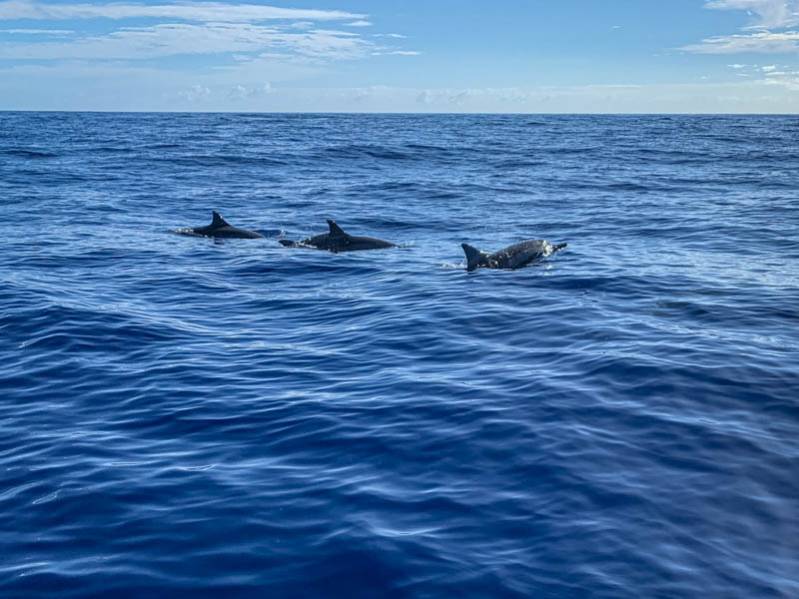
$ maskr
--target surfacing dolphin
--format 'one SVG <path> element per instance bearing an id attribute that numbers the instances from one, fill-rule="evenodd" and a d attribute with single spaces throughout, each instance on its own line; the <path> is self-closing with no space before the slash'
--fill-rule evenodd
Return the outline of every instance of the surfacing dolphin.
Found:
<path id="1" fill-rule="evenodd" d="M 467 270 L 472 271 L 478 268 L 509 269 L 515 269 L 520 268 L 538 260 L 548 257 L 557 251 L 567 247 L 567 243 L 554 244 L 545 240 L 527 240 L 512 245 L 491 254 L 481 251 L 465 243 L 461 244 L 467 259 Z"/>
<path id="2" fill-rule="evenodd" d="M 254 231 L 238 228 L 231 225 L 217 212 L 213 211 L 213 218 L 211 224 L 201 227 L 179 229 L 174 232 L 180 234 L 194 236 L 201 236 L 219 238 L 228 238 L 251 239 L 263 238 L 264 236 Z"/>
<path id="3" fill-rule="evenodd" d="M 381 249 L 395 247 L 393 243 L 376 238 L 350 235 L 338 226 L 335 221 L 328 219 L 329 232 L 311 237 L 302 241 L 279 240 L 282 245 L 288 247 L 307 248 L 312 249 L 327 250 L 335 253 L 339 252 Z"/>

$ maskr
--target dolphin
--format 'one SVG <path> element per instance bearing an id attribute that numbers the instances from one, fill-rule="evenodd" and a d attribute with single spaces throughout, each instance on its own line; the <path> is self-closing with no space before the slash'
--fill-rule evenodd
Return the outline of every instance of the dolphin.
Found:
<path id="1" fill-rule="evenodd" d="M 194 236 L 201 236 L 219 238 L 228 238 L 251 239 L 263 238 L 263 235 L 253 231 L 238 228 L 231 225 L 217 212 L 213 211 L 213 218 L 211 224 L 202 227 L 198 227 L 179 229 L 174 232 L 180 234 Z"/>
<path id="2" fill-rule="evenodd" d="M 328 219 L 329 232 L 311 237 L 302 241 L 279 240 L 282 246 L 326 250 L 336 253 L 341 252 L 380 249 L 396 247 L 393 243 L 372 237 L 354 236 L 347 233 L 333 220 Z"/>
<path id="3" fill-rule="evenodd" d="M 527 240 L 509 246 L 496 252 L 489 254 L 465 243 L 461 244 L 467 259 L 467 271 L 472 271 L 478 268 L 509 269 L 517 269 L 551 255 L 557 251 L 567 247 L 567 243 L 554 244 L 545 240 Z"/>

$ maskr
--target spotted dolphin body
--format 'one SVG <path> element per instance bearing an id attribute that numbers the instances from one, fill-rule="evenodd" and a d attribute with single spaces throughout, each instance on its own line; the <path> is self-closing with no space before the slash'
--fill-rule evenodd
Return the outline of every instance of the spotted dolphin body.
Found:
<path id="1" fill-rule="evenodd" d="M 213 218 L 211 224 L 201 227 L 179 229 L 175 232 L 183 235 L 212 237 L 217 238 L 226 238 L 255 239 L 262 238 L 264 236 L 254 231 L 238 228 L 231 225 L 217 212 L 213 211 Z"/>
<path id="2" fill-rule="evenodd" d="M 302 241 L 280 240 L 282 246 L 291 247 L 327 250 L 335 253 L 349 251 L 356 251 L 380 249 L 396 247 L 393 243 L 376 238 L 351 235 L 347 233 L 332 220 L 327 220 L 329 232 L 311 237 Z"/>
<path id="3" fill-rule="evenodd" d="M 514 244 L 494 253 L 486 253 L 465 243 L 461 244 L 467 259 L 467 270 L 472 271 L 478 268 L 509 269 L 515 269 L 520 268 L 538 260 L 548 257 L 557 251 L 567 247 L 566 243 L 553 244 L 545 240 L 528 240 Z"/>

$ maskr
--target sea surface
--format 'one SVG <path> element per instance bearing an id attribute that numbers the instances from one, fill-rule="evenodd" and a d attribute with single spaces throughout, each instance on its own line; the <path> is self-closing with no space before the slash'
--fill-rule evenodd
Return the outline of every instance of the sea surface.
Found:
<path id="1" fill-rule="evenodd" d="M 0 113 L 0 593 L 1 597 L 566 598 L 799 597 L 799 119 L 795 117 Z M 569 243 L 568 248 L 539 264 L 517 271 L 465 270 L 462 241 L 490 251 L 530 237 Z M 397 241 L 399 249 L 341 254 L 282 247 L 277 240 L 325 232 L 325 218 L 334 218 L 346 231 Z M 265 239 L 219 241 L 175 235 L 174 229 L 209 224 L 212 210 Z"/>

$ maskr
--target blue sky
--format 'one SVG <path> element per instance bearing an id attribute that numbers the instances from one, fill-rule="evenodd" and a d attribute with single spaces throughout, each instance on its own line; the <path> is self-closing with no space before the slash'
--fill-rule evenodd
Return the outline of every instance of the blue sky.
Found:
<path id="1" fill-rule="evenodd" d="M 0 0 L 0 109 L 99 110 L 443 112 L 736 112 L 799 113 L 799 0 L 407 0 L 400 2 L 353 0 L 135 2 Z"/>

